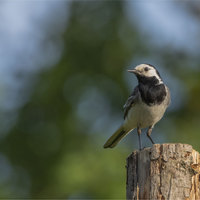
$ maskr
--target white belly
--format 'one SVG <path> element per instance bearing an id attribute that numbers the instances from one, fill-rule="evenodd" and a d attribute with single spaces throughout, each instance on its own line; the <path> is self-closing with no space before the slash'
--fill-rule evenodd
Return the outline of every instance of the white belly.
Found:
<path id="1" fill-rule="evenodd" d="M 141 103 L 134 105 L 129 111 L 124 124 L 128 129 L 132 129 L 137 127 L 144 128 L 151 126 L 157 123 L 162 117 L 167 107 L 167 106 L 162 104 L 160 105 L 148 106 L 142 102 Z"/>

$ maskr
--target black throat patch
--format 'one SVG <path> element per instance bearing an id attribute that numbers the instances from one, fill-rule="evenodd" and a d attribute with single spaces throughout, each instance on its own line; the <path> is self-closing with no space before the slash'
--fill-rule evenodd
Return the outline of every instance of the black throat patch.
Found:
<path id="1" fill-rule="evenodd" d="M 148 105 L 150 106 L 158 104 L 156 105 L 158 105 L 162 103 L 166 96 L 166 90 L 164 84 L 158 84 L 159 82 L 157 78 L 155 77 L 138 77 L 139 85 L 138 85 L 142 100 L 144 102 Z"/>

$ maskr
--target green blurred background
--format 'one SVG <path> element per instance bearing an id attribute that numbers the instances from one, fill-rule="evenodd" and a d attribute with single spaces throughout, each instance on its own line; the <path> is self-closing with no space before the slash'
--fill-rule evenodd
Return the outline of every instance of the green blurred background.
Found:
<path id="1" fill-rule="evenodd" d="M 152 136 L 157 143 L 187 143 L 192 145 L 196 150 L 200 151 L 200 65 L 200 5 L 198 1 L 126 1 L 107 1 L 1 1 L 0 50 L 0 112 L 0 198 L 58 198 L 71 199 L 75 198 L 86 199 L 121 199 L 125 198 L 126 170 L 126 159 L 131 152 L 138 148 L 137 134 L 130 134 L 114 149 L 102 149 L 103 144 L 121 123 L 123 119 L 123 106 L 128 96 L 137 83 L 136 78 L 125 70 L 132 68 L 141 63 L 150 63 L 157 67 L 172 93 L 172 102 L 164 118 L 155 126 Z M 145 146 L 152 146 L 143 133 L 142 139 Z"/>

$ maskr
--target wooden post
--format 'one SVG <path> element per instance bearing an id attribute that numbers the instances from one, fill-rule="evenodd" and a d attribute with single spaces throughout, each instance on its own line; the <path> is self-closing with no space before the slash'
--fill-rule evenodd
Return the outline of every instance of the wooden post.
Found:
<path id="1" fill-rule="evenodd" d="M 191 145 L 185 144 L 156 144 L 151 148 L 146 148 L 141 151 L 134 151 L 127 159 L 127 181 L 126 185 L 127 193 L 127 199 L 133 200 L 150 199 L 156 200 L 158 199 L 162 200 L 166 199 L 171 200 L 195 200 L 200 199 L 200 186 L 199 182 L 200 164 L 200 156 L 198 152 L 194 150 Z"/>

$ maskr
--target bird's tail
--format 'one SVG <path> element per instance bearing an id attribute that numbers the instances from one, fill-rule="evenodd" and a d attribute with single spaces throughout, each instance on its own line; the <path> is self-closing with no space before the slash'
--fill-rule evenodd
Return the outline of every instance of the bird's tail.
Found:
<path id="1" fill-rule="evenodd" d="M 124 129 L 123 124 L 107 141 L 104 145 L 104 148 L 112 148 L 116 146 L 122 138 L 126 136 L 131 130 L 125 130 L 125 127 Z"/>

